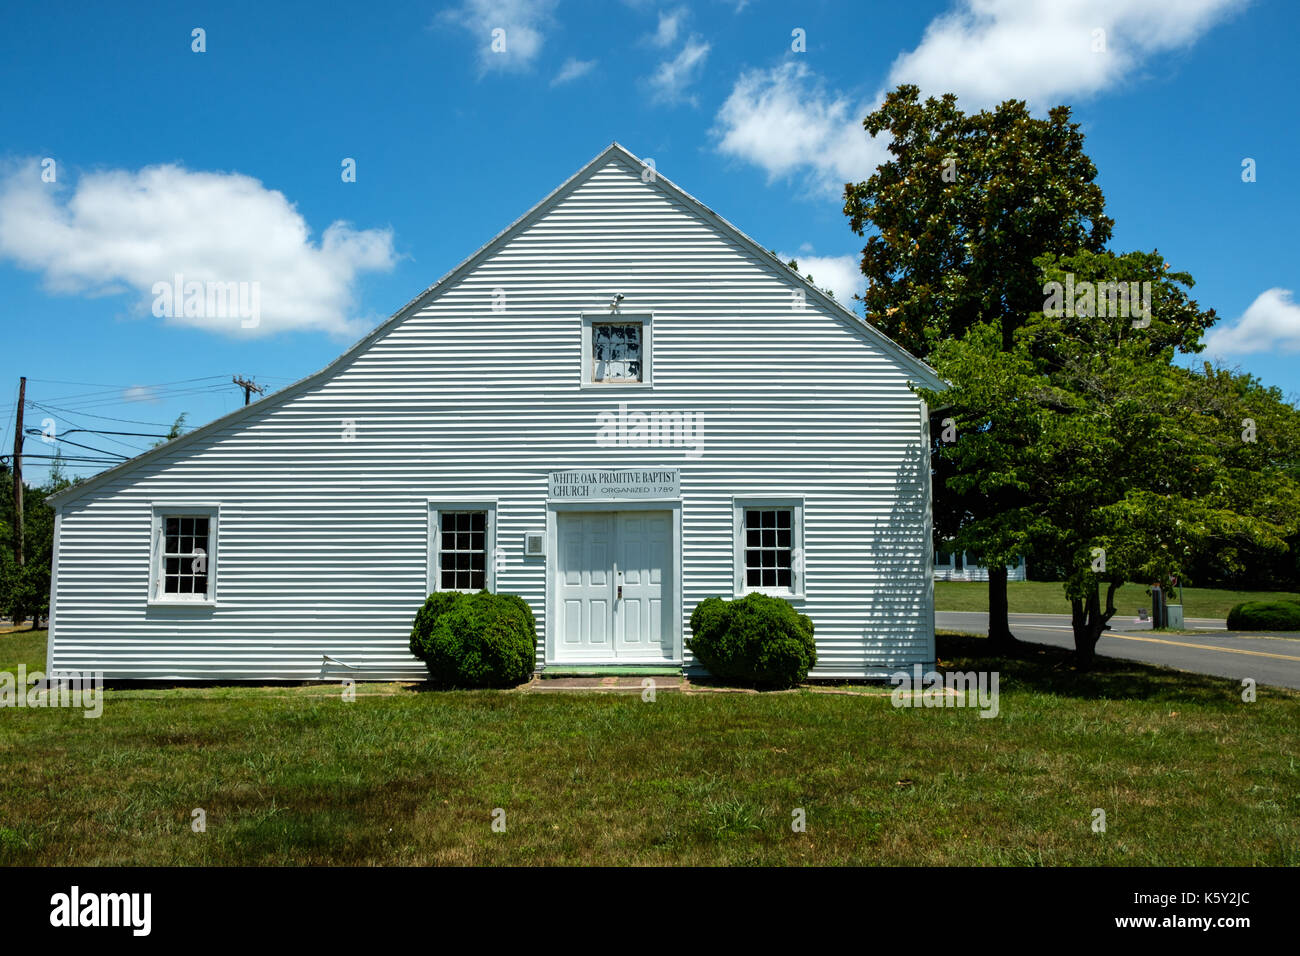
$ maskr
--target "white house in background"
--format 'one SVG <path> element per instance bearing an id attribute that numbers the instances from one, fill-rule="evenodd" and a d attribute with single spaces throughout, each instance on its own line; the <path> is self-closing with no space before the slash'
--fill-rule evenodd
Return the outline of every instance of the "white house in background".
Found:
<path id="1" fill-rule="evenodd" d="M 988 568 L 971 561 L 965 552 L 957 553 L 941 550 L 934 553 L 934 580 L 972 582 L 977 581 L 988 582 Z M 1015 566 L 1007 565 L 1009 583 L 1027 580 L 1027 560 L 1022 556 Z"/>
<path id="2" fill-rule="evenodd" d="M 702 598 L 761 591 L 786 598 L 815 621 L 819 662 L 812 677 L 870 677 L 934 660 L 928 411 L 911 386 L 944 387 L 932 370 L 805 280 L 693 197 L 615 143 L 489 243 L 323 370 L 58 495 L 48 669 L 102 671 L 108 679 L 420 679 L 426 672 L 407 649 L 412 616 L 433 589 L 488 589 L 522 595 L 537 616 L 539 668 L 622 666 L 690 667 L 689 615 Z"/>

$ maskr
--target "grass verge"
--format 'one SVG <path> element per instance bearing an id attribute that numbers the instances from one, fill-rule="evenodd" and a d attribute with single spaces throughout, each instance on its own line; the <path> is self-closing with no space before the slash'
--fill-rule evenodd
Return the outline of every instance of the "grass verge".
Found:
<path id="1" fill-rule="evenodd" d="M 942 668 L 1000 673 L 1000 717 L 985 720 L 973 709 L 895 709 L 887 696 L 800 692 L 767 694 L 661 693 L 653 704 L 634 696 L 571 693 L 433 692 L 405 685 L 363 685 L 352 704 L 333 686 L 109 690 L 101 719 L 57 709 L 0 709 L 0 864 L 122 864 L 444 864 L 841 864 L 1300 865 L 1300 767 L 1293 748 L 1300 693 L 1261 688 L 1256 703 L 1242 703 L 1238 683 L 1103 659 L 1091 673 L 1077 673 L 1067 652 L 1032 645 L 1014 659 L 985 657 L 983 639 L 945 634 L 938 645 Z M 0 636 L 1 669 L 44 661 L 38 635 Z M 1106 810 L 1107 832 L 1092 832 L 1093 808 Z M 795 810 L 806 812 L 807 832 L 790 829 Z M 206 813 L 206 833 L 190 828 L 196 808 Z M 491 829 L 497 808 L 505 812 L 506 832 Z"/>
<path id="2" fill-rule="evenodd" d="M 1245 601 L 1268 600 L 1287 600 L 1300 601 L 1300 593 L 1291 592 L 1241 591 L 1191 587 L 1183 589 L 1184 617 L 1225 619 L 1231 606 Z M 1013 613 L 1069 614 L 1071 609 L 1060 582 L 1026 581 L 1007 584 L 1009 610 Z M 988 612 L 988 584 L 983 582 L 953 582 L 935 581 L 935 608 L 941 611 L 969 611 Z M 1135 616 L 1139 608 L 1150 610 L 1151 600 L 1145 585 L 1127 584 L 1116 591 L 1115 601 L 1118 616 Z"/>

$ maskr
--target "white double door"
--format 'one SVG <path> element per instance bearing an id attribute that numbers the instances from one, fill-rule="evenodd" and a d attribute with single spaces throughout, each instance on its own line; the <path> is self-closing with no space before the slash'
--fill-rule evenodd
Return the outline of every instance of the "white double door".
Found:
<path id="1" fill-rule="evenodd" d="M 610 511 L 602 512 L 561 512 L 557 514 L 558 571 L 557 580 L 559 618 L 556 645 L 556 658 L 563 661 L 610 662 L 657 662 L 671 659 L 675 653 L 670 628 L 672 513 L 667 511 Z"/>

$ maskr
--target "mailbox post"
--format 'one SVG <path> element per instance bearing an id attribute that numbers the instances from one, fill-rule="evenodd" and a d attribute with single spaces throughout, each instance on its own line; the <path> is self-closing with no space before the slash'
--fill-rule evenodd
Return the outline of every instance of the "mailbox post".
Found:
<path id="1" fill-rule="evenodd" d="M 1159 629 L 1167 627 L 1167 607 L 1164 593 L 1159 583 L 1154 583 L 1149 590 L 1152 597 L 1152 629 Z"/>

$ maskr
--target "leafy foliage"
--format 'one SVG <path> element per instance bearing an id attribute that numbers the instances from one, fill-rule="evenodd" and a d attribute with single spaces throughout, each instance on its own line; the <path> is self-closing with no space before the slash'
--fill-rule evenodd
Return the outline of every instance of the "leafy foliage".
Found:
<path id="1" fill-rule="evenodd" d="M 1013 100 L 969 116 L 957 108 L 955 94 L 921 100 L 916 85 L 901 85 L 862 124 L 872 136 L 888 132 L 891 157 L 865 182 L 846 185 L 844 211 L 855 234 L 864 235 L 871 227 L 860 265 L 869 282 L 864 298 L 868 320 L 913 353 L 926 359 L 940 343 L 984 321 L 998 324 L 1007 346 L 1016 327 L 1041 299 L 1039 271 L 1033 260 L 1044 254 L 1069 255 L 1081 250 L 1100 251 L 1111 236 L 1113 222 L 1104 215 L 1104 195 L 1095 180 L 1098 171 L 1083 149 L 1083 136 L 1064 105 L 1052 109 L 1045 120 L 1032 117 L 1023 101 Z"/>
<path id="2" fill-rule="evenodd" d="M 1289 601 L 1274 601 L 1272 602 L 1244 602 L 1233 607 L 1229 612 L 1227 619 L 1227 629 L 1232 630 L 1275 630 L 1300 631 L 1300 603 Z"/>
<path id="3" fill-rule="evenodd" d="M 1149 323 L 1143 325 L 1131 316 L 1033 313 L 1015 334 L 1011 351 L 1002 349 L 999 330 L 986 323 L 936 350 L 936 368 L 954 387 L 940 397 L 957 423 L 958 442 L 944 451 L 957 494 L 996 494 L 1016 503 L 994 512 L 966 514 L 958 540 L 1016 543 L 1035 563 L 1058 570 L 1071 601 L 1077 652 L 1086 664 L 1105 624 L 1114 613 L 1113 594 L 1123 582 L 1185 579 L 1197 556 L 1219 549 L 1246 548 L 1281 551 L 1300 526 L 1300 492 L 1295 445 L 1300 423 L 1296 410 L 1252 380 L 1208 365 L 1197 371 L 1173 364 L 1176 353 L 1198 351 L 1200 335 L 1215 319 L 1186 295 L 1191 277 L 1169 271 L 1157 254 L 1080 253 L 1068 258 L 1045 256 L 1038 261 L 1047 282 L 1070 272 L 1079 277 L 1136 276 L 1151 284 Z"/>
<path id="4" fill-rule="evenodd" d="M 53 471 L 50 481 L 42 487 L 24 486 L 24 563 L 20 566 L 14 556 L 15 518 L 13 495 L 12 471 L 7 467 L 0 466 L 0 613 L 16 622 L 29 616 L 36 618 L 48 616 L 53 543 L 54 511 L 46 502 L 47 497 L 76 483 Z"/>
<path id="5" fill-rule="evenodd" d="M 410 640 L 411 651 L 427 665 L 431 681 L 441 686 L 475 688 L 515 686 L 529 679 L 534 669 L 536 632 L 535 618 L 527 603 L 515 595 L 491 593 L 485 590 L 474 594 L 439 592 L 430 595 L 415 618 Z"/>
<path id="6" fill-rule="evenodd" d="M 757 593 L 752 593 L 734 602 L 714 597 L 701 601 L 692 613 L 690 622 L 692 634 L 689 644 L 691 651 L 712 674 L 720 678 L 770 687 L 792 687 L 805 680 L 809 671 L 817 663 L 812 618 L 797 612 L 789 602 Z"/>

